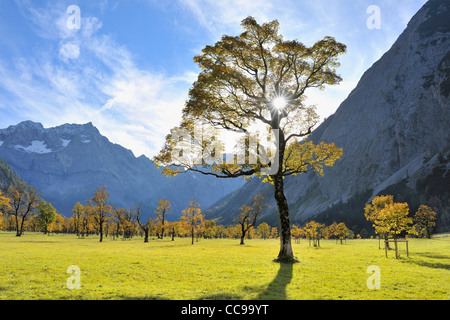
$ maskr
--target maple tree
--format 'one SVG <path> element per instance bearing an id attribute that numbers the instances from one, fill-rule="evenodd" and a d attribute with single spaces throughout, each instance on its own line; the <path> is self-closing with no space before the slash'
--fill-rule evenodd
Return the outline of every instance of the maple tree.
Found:
<path id="1" fill-rule="evenodd" d="M 384 234 L 386 239 L 391 234 L 394 238 L 402 232 L 408 229 L 410 223 L 412 223 L 412 219 L 408 217 L 409 211 L 409 207 L 407 203 L 397 203 L 393 201 L 393 195 L 387 195 L 385 196 L 378 196 L 373 199 L 371 203 L 366 205 L 364 209 L 365 213 L 366 219 L 372 222 L 377 234 Z"/>
<path id="2" fill-rule="evenodd" d="M 433 209 L 425 205 L 421 205 L 418 209 L 414 216 L 414 222 L 420 226 L 425 232 L 425 234 L 427 238 L 431 238 L 431 234 L 432 228 L 436 226 L 436 222 L 437 216 L 436 212 L 432 210 Z"/>
<path id="3" fill-rule="evenodd" d="M 157 216 L 156 220 L 158 228 L 160 231 L 158 238 L 159 237 L 162 239 L 164 236 L 165 226 L 166 222 L 165 217 L 172 212 L 171 203 L 170 201 L 162 199 L 160 199 L 157 204 L 157 208 L 154 212 Z"/>
<path id="4" fill-rule="evenodd" d="M 331 166 L 342 156 L 342 150 L 331 143 L 320 142 L 316 144 L 306 139 L 319 120 L 315 107 L 305 103 L 305 92 L 311 88 L 324 89 L 325 85 L 336 85 L 343 79 L 335 73 L 338 66 L 338 56 L 345 52 L 346 46 L 331 37 L 326 37 L 309 47 L 296 40 L 284 40 L 280 33 L 278 20 L 260 24 L 252 17 L 242 20 L 243 33 L 238 36 L 224 35 L 221 40 L 204 48 L 201 54 L 194 57 L 194 61 L 200 66 L 201 72 L 189 92 L 189 98 L 183 110 L 181 123 L 166 136 L 165 144 L 157 156 L 153 159 L 158 166 L 164 166 L 162 173 L 171 176 L 190 170 L 220 178 L 259 177 L 274 185 L 274 197 L 277 205 L 280 229 L 280 249 L 277 261 L 295 261 L 292 249 L 288 203 L 284 193 L 284 180 L 286 176 L 301 174 L 311 170 L 323 175 L 323 166 Z M 241 153 L 227 160 L 223 150 L 223 142 L 214 134 L 219 130 L 243 134 L 243 138 L 237 140 Z M 258 133 L 268 133 L 274 139 L 275 149 L 264 144 L 264 139 L 257 139 Z M 206 132 L 213 136 L 208 139 Z M 203 129 L 198 132 L 199 125 Z"/>
<path id="5" fill-rule="evenodd" d="M 373 222 L 373 226 L 375 229 L 375 233 L 380 236 L 384 236 L 384 239 L 387 241 L 389 234 L 382 231 L 384 231 L 382 228 L 378 227 L 378 223 L 376 223 L 377 218 L 382 209 L 388 204 L 393 203 L 393 195 L 380 195 L 382 196 L 377 196 L 372 199 L 371 203 L 366 204 L 364 208 L 364 212 L 365 216 L 368 221 Z"/>
<path id="6" fill-rule="evenodd" d="M 313 220 L 305 224 L 304 231 L 304 232 L 309 240 L 309 243 L 312 239 L 313 241 L 313 246 L 316 247 L 320 247 L 320 238 L 325 227 L 325 225 L 320 223 Z"/>
<path id="7" fill-rule="evenodd" d="M 13 217 L 14 216 L 16 227 L 16 236 L 20 237 L 22 235 L 25 221 L 34 211 L 37 205 L 39 200 L 39 196 L 36 190 L 31 186 L 29 186 L 24 183 L 19 183 L 18 185 L 8 187 L 7 196 L 10 200 L 10 206 Z"/>
<path id="8" fill-rule="evenodd" d="M 100 236 L 99 242 L 103 241 L 104 228 L 107 222 L 110 217 L 112 209 L 112 206 L 108 204 L 109 200 L 109 194 L 106 190 L 106 186 L 102 186 L 97 188 L 94 192 L 94 194 L 91 199 L 87 201 L 87 205 L 89 208 L 90 215 L 94 223 L 93 224 L 94 228 L 99 232 Z"/>
<path id="9" fill-rule="evenodd" d="M 264 197 L 260 194 L 258 194 L 253 198 L 251 206 L 245 205 L 241 206 L 239 215 L 235 218 L 235 222 L 240 225 L 241 232 L 240 243 L 241 245 L 245 245 L 244 240 L 247 232 L 256 224 L 257 219 L 261 213 L 264 206 L 268 206 L 262 203 Z"/>
<path id="10" fill-rule="evenodd" d="M 257 234 L 262 238 L 265 240 L 269 238 L 270 237 L 270 233 L 271 229 L 269 225 L 265 222 L 259 224 L 257 228 Z"/>
<path id="11" fill-rule="evenodd" d="M 334 234 L 336 237 L 336 239 L 339 239 L 341 244 L 342 244 L 344 239 L 346 239 L 348 230 L 349 230 L 345 224 L 345 223 L 342 222 L 338 224 L 337 223 L 334 229 Z"/>
<path id="12" fill-rule="evenodd" d="M 49 232 L 49 228 L 50 224 L 56 221 L 56 215 L 57 217 L 56 209 L 49 203 L 43 200 L 42 200 L 37 207 L 39 212 L 37 219 L 38 225 L 44 230 L 44 234 L 48 234 Z"/>
<path id="13" fill-rule="evenodd" d="M 81 227 L 82 223 L 82 219 L 84 212 L 84 206 L 79 202 L 77 202 L 74 206 L 72 210 L 72 220 L 76 235 L 79 236 L 80 234 Z"/>
<path id="14" fill-rule="evenodd" d="M 142 208 L 142 204 L 140 204 L 136 206 L 135 214 L 136 216 L 136 220 L 138 224 L 144 233 L 144 242 L 148 242 L 149 240 L 149 236 L 150 232 L 156 228 L 155 225 L 155 219 L 153 218 L 148 218 L 147 221 L 144 221 L 143 218 Z"/>
<path id="15" fill-rule="evenodd" d="M 201 213 L 200 204 L 194 200 L 190 200 L 187 208 L 182 211 L 182 215 L 180 219 L 182 225 L 191 235 L 191 240 L 192 238 L 191 244 L 194 244 L 194 237 L 196 232 L 201 226 L 204 219 L 203 215 Z"/>

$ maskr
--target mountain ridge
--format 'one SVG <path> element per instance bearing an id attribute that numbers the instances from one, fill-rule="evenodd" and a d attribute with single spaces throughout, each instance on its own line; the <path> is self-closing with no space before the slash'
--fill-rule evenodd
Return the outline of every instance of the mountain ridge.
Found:
<path id="1" fill-rule="evenodd" d="M 41 123 L 30 121 L 24 121 L 0 130 L 0 155 L 23 180 L 37 188 L 45 199 L 53 204 L 57 210 L 67 216 L 71 216 L 71 210 L 77 201 L 83 203 L 92 196 L 94 190 L 99 186 L 107 185 L 107 192 L 111 193 L 111 203 L 128 208 L 143 202 L 144 214 L 151 215 L 159 199 L 171 200 L 174 214 L 172 219 L 176 219 L 187 205 L 189 200 L 195 199 L 199 201 L 203 208 L 227 194 L 244 183 L 240 181 L 215 181 L 194 173 L 185 173 L 178 177 L 168 178 L 161 174 L 152 161 L 145 156 L 135 157 L 132 151 L 109 141 L 91 122 L 84 124 L 67 124 L 45 129 Z"/>

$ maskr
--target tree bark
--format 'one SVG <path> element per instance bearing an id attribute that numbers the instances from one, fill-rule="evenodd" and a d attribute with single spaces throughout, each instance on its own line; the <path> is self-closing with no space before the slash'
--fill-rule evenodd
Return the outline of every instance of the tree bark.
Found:
<path id="1" fill-rule="evenodd" d="M 104 223 L 100 222 L 99 227 L 100 238 L 99 242 L 102 242 L 103 238 L 103 224 Z"/>
<path id="2" fill-rule="evenodd" d="M 145 243 L 149 242 L 148 237 L 149 239 L 149 231 L 150 230 L 146 229 L 144 231 L 145 236 L 144 237 L 144 241 Z"/>
<path id="3" fill-rule="evenodd" d="M 18 219 L 18 215 L 16 213 L 15 217 L 16 225 L 16 236 L 19 237 L 21 236 L 20 227 Z"/>
<path id="4" fill-rule="evenodd" d="M 291 244 L 291 236 L 290 223 L 288 203 L 286 198 L 284 194 L 284 183 L 282 175 L 278 174 L 272 176 L 274 186 L 274 196 L 277 204 L 279 217 L 280 231 L 280 250 L 278 255 L 277 260 L 282 261 L 293 261 L 294 257 Z"/>

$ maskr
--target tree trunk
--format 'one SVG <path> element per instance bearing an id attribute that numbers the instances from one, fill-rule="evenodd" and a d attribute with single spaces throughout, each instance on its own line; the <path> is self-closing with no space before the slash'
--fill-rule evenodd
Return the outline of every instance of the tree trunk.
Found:
<path id="1" fill-rule="evenodd" d="M 16 236 L 19 237 L 21 236 L 19 223 L 18 219 L 18 215 L 16 213 L 15 217 L 16 225 Z"/>
<path id="2" fill-rule="evenodd" d="M 244 229 L 244 225 L 245 224 L 241 223 L 241 232 L 240 245 L 244 245 L 245 244 L 244 241 L 245 236 L 246 232 L 245 227 Z"/>
<path id="3" fill-rule="evenodd" d="M 99 242 L 102 242 L 103 238 L 103 223 L 100 223 L 99 228 L 100 238 Z"/>
<path id="4" fill-rule="evenodd" d="M 150 241 L 148 239 L 149 235 L 149 231 L 147 228 L 145 231 L 144 229 L 144 234 L 145 234 L 144 238 L 144 242 L 146 243 Z"/>
<path id="5" fill-rule="evenodd" d="M 287 200 L 284 194 L 284 183 L 283 178 L 280 173 L 272 176 L 273 181 L 274 185 L 274 196 L 277 204 L 279 217 L 280 231 L 280 250 L 277 259 L 279 261 L 293 261 L 295 260 L 292 249 L 291 242 L 291 234 L 290 225 L 289 210 Z"/>

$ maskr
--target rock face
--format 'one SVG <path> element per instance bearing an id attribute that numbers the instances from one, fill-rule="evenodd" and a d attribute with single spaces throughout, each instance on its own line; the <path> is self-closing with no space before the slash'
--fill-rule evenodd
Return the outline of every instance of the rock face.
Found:
<path id="1" fill-rule="evenodd" d="M 243 185 L 242 181 L 222 181 L 191 173 L 181 174 L 176 177 L 170 178 L 163 176 L 150 160 L 144 156 L 136 158 L 131 151 L 111 142 L 105 137 L 90 123 L 82 125 L 68 124 L 46 129 L 39 123 L 27 121 L 0 130 L 0 158 L 4 159 L 16 173 L 40 192 L 43 198 L 52 203 L 59 212 L 69 216 L 74 205 L 78 201 L 83 204 L 91 197 L 98 186 L 106 185 L 111 197 L 111 203 L 128 209 L 142 202 L 145 215 L 153 215 L 158 199 L 164 199 L 172 201 L 173 215 L 167 219 L 176 219 L 191 199 L 196 199 L 204 208 L 230 192 Z"/>
<path id="2" fill-rule="evenodd" d="M 371 68 L 366 71 L 355 88 L 332 116 L 327 119 L 314 131 L 311 137 L 316 143 L 320 141 L 333 142 L 339 147 L 343 148 L 343 156 L 333 167 L 324 169 L 324 178 L 311 173 L 286 179 L 285 188 L 293 221 L 306 219 L 319 213 L 334 204 L 347 201 L 359 193 L 371 190 L 369 199 L 388 187 L 406 179 L 412 189 L 419 178 L 426 177 L 437 163 L 438 156 L 449 152 L 450 143 L 450 2 L 446 0 L 429 0 L 413 18 L 389 51 L 384 54 Z M 232 208 L 227 200 L 223 202 L 210 212 L 210 217 L 222 217 L 226 212 L 237 210 L 242 203 L 238 203 Z M 271 186 L 259 184 L 256 188 L 272 199 Z M 275 216 L 276 204 L 271 200 L 272 208 L 265 213 Z M 244 203 L 250 199 L 243 199 Z"/>

